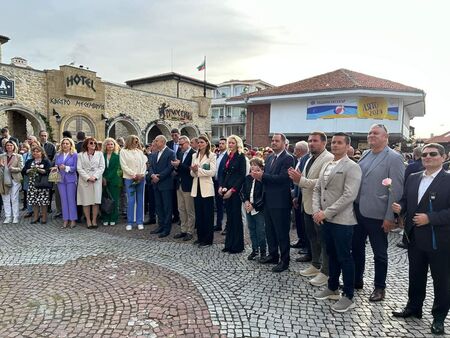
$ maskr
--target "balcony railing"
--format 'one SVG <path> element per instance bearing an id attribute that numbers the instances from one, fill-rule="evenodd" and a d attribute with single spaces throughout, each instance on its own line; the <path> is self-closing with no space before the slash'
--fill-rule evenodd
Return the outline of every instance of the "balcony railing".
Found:
<path id="1" fill-rule="evenodd" d="M 245 123 L 246 121 L 246 116 L 233 117 L 231 116 L 222 116 L 218 117 L 212 117 L 211 119 L 211 123 L 219 123 L 217 124 L 224 123 Z"/>

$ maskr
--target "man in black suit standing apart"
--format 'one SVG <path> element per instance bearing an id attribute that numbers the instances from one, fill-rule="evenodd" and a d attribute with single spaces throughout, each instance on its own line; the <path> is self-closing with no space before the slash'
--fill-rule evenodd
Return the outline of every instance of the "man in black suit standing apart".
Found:
<path id="1" fill-rule="evenodd" d="M 181 231 L 173 237 L 176 239 L 183 239 L 183 241 L 188 241 L 192 239 L 195 221 L 194 199 L 191 194 L 193 178 L 190 174 L 190 169 L 192 162 L 192 156 L 195 152 L 190 146 L 190 139 L 186 136 L 181 136 L 179 139 L 179 144 L 181 151 L 178 153 L 176 161 L 171 161 L 177 175 L 175 176 L 177 185 L 177 191 L 176 189 L 181 225 Z"/>
<path id="2" fill-rule="evenodd" d="M 175 160 L 175 152 L 166 146 L 166 138 L 162 135 L 158 135 L 155 139 L 155 146 L 158 151 L 151 155 L 152 158 L 149 170 L 151 181 L 154 186 L 156 213 L 157 212 L 159 227 L 150 233 L 155 234 L 159 234 L 160 238 L 166 237 L 170 234 L 172 222 L 172 195 L 174 187 L 172 173 L 173 169 L 171 161 Z"/>
<path id="3" fill-rule="evenodd" d="M 227 138 L 220 138 L 218 146 L 219 152 L 215 155 L 217 156 L 216 163 L 216 173 L 213 179 L 215 195 L 216 211 L 217 215 L 216 216 L 216 223 L 213 231 L 222 231 L 222 225 L 224 209 L 224 203 L 223 198 L 221 194 L 217 193 L 219 188 L 221 185 L 220 181 L 223 175 L 224 167 L 225 169 L 225 164 L 228 158 L 227 149 Z"/>
<path id="4" fill-rule="evenodd" d="M 172 140 L 168 141 L 167 143 L 167 147 L 172 150 L 173 150 L 177 158 L 181 152 L 181 148 L 179 144 L 179 140 L 180 134 L 179 129 L 175 128 L 171 130 L 171 134 Z M 177 223 L 180 221 L 180 217 L 178 209 L 177 198 L 177 184 L 176 179 L 174 176 L 173 183 L 173 188 L 172 199 L 173 211 L 172 209 L 173 216 L 172 223 Z"/>
<path id="5" fill-rule="evenodd" d="M 294 161 L 293 156 L 287 153 L 285 144 L 286 138 L 284 134 L 277 133 L 273 135 L 271 145 L 274 152 L 267 160 L 264 173 L 252 172 L 251 174 L 253 178 L 262 182 L 265 190 L 264 194 L 265 212 L 265 224 L 269 253 L 265 258 L 261 259 L 261 263 L 266 264 L 270 263 L 277 264 L 272 270 L 274 272 L 281 272 L 289 268 L 290 256 L 290 242 L 289 238 L 290 222 L 290 213 L 292 204 L 291 195 L 291 181 L 288 175 L 288 169 L 294 166 Z"/>
<path id="6" fill-rule="evenodd" d="M 408 303 L 404 309 L 392 312 L 394 316 L 404 318 L 412 316 L 422 318 L 422 308 L 426 293 L 428 267 L 430 267 L 434 288 L 434 301 L 432 309 L 433 321 L 431 328 L 432 334 L 444 334 L 444 322 L 450 307 L 450 174 L 442 169 L 445 151 L 442 145 L 431 143 L 424 146 L 422 150 L 422 160 L 425 171 L 410 175 L 406 183 L 403 196 L 399 203 L 392 203 L 392 210 L 401 215 L 406 214 L 405 234 L 408 241 L 409 278 Z"/>

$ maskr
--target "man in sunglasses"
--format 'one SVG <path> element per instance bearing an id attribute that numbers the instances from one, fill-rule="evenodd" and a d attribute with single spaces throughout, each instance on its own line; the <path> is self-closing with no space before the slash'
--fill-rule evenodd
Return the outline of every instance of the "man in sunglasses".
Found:
<path id="1" fill-rule="evenodd" d="M 430 267 L 434 288 L 434 301 L 432 309 L 433 321 L 431 328 L 432 334 L 444 334 L 444 322 L 450 307 L 450 175 L 443 168 L 445 150 L 442 145 L 431 143 L 424 146 L 422 150 L 422 161 L 425 171 L 410 175 L 406 183 L 403 196 L 399 203 L 392 203 L 392 210 L 396 213 L 406 215 L 405 233 L 408 243 L 409 277 L 408 304 L 401 310 L 393 312 L 394 317 L 406 318 L 411 317 L 422 318 L 422 308 L 426 293 L 427 275 Z"/>

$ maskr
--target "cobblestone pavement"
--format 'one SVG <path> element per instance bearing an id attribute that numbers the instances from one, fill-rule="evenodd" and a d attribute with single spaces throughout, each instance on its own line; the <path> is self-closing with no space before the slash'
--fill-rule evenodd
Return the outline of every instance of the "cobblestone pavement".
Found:
<path id="1" fill-rule="evenodd" d="M 236 337 L 428 337 L 429 333 L 432 294 L 431 283 L 422 319 L 394 320 L 391 315 L 392 310 L 405 304 L 407 295 L 407 252 L 394 246 L 401 239 L 397 233 L 390 234 L 390 264 L 386 301 L 376 304 L 368 302 L 373 278 L 372 254 L 368 251 L 366 286 L 354 296 L 358 307 L 344 314 L 333 313 L 330 309 L 331 301 L 317 301 L 311 296 L 318 290 L 298 273 L 306 264 L 292 262 L 289 271 L 278 274 L 270 273 L 270 267 L 246 259 L 247 254 L 231 255 L 221 252 L 223 237 L 216 232 L 215 245 L 201 249 L 189 243 L 166 238 L 161 240 L 149 233 L 153 226 L 142 230 L 125 231 L 124 225 L 89 230 L 81 226 L 71 229 L 60 229 L 60 220 L 54 220 L 44 225 L 31 225 L 28 220 L 16 225 L 0 225 L 0 337 Z M 174 225 L 173 234 L 179 226 Z"/>

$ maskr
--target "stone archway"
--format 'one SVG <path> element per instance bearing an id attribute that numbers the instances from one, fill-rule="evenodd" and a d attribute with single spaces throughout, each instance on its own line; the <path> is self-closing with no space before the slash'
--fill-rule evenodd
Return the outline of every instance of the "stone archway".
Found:
<path id="1" fill-rule="evenodd" d="M 128 117 L 119 116 L 111 120 L 108 124 L 106 131 L 106 137 L 111 137 L 115 139 L 119 137 L 125 138 L 129 135 L 135 135 L 141 138 L 142 133 L 140 128 L 136 122 L 132 118 Z"/>
<path id="2" fill-rule="evenodd" d="M 170 126 L 163 122 L 154 122 L 150 123 L 146 129 L 145 136 L 146 143 L 151 143 L 154 139 L 155 137 L 159 135 L 163 135 L 167 138 L 170 139 L 170 130 L 171 130 Z"/>
<path id="3" fill-rule="evenodd" d="M 5 113 L 7 116 L 7 124 L 10 130 L 10 134 L 17 138 L 21 141 L 25 140 L 28 134 L 38 135 L 39 131 L 47 129 L 46 124 L 43 117 L 38 113 L 31 110 L 22 105 L 18 104 L 8 103 L 9 104 L 0 105 L 0 114 Z M 53 137 L 56 135 L 52 135 Z"/>
<path id="4" fill-rule="evenodd" d="M 186 125 L 182 127 L 180 131 L 181 135 L 184 135 L 190 138 L 191 139 L 200 135 L 200 133 L 197 126 L 191 125 Z"/>

